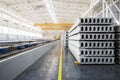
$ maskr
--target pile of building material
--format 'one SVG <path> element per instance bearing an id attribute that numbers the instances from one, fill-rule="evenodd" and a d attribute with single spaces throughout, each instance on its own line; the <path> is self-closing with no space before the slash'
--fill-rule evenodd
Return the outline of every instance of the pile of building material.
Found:
<path id="1" fill-rule="evenodd" d="M 113 21 L 111 18 L 80 18 L 74 26 L 68 31 L 69 37 L 69 48 L 76 60 L 81 64 L 114 64 L 115 60 L 114 61 L 115 57 L 115 27 Z"/>
<path id="2" fill-rule="evenodd" d="M 116 31 L 115 36 L 115 40 L 116 38 L 115 45 L 115 53 L 116 59 L 115 57 L 116 61 L 115 59 L 116 63 L 120 64 L 120 26 L 116 26 L 115 29 L 115 33 Z"/>

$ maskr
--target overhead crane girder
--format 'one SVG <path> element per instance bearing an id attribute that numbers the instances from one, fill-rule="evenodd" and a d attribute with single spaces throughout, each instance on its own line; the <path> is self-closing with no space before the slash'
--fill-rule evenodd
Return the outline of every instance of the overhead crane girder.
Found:
<path id="1" fill-rule="evenodd" d="M 74 23 L 42 23 L 44 24 L 39 23 L 35 23 L 34 26 L 38 26 L 42 28 L 42 30 L 69 30 L 73 24 Z"/>

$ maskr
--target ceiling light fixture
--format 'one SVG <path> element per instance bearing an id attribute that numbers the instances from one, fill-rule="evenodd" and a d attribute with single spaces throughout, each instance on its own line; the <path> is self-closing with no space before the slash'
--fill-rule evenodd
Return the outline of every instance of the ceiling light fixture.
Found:
<path id="1" fill-rule="evenodd" d="M 52 0 L 44 0 L 44 2 L 49 13 L 53 21 L 53 23 L 58 23 L 55 12 L 54 7 L 52 3 Z"/>

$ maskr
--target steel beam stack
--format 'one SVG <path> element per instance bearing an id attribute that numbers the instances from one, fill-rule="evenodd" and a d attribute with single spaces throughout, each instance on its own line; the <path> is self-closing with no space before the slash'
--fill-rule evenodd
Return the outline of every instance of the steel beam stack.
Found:
<path id="1" fill-rule="evenodd" d="M 69 31 L 69 46 L 70 50 L 77 61 L 81 64 L 114 64 L 115 54 L 114 55 L 115 49 L 115 26 L 113 24 L 113 20 L 110 18 L 80 18 L 77 22 Z"/>

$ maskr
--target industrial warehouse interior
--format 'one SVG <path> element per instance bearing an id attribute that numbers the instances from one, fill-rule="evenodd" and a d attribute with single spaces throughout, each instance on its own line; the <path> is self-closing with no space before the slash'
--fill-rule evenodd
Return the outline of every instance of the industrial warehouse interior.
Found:
<path id="1" fill-rule="evenodd" d="M 0 0 L 0 80 L 120 80 L 120 0 Z"/>

